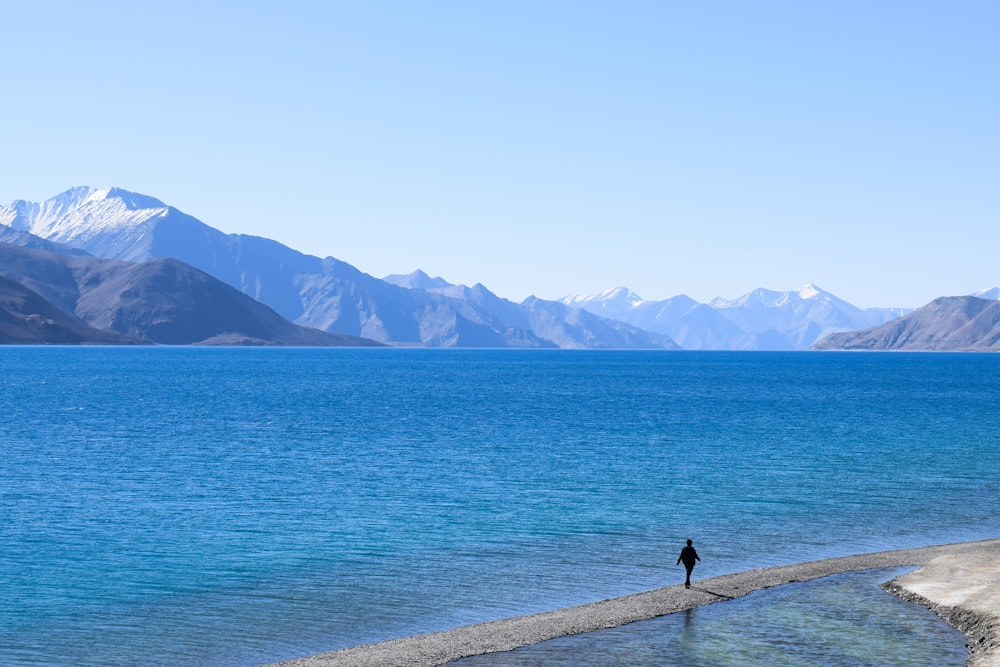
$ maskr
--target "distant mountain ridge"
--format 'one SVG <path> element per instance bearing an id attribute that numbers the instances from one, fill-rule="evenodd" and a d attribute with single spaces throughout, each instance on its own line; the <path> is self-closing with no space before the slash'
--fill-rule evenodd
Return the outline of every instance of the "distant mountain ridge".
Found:
<path id="1" fill-rule="evenodd" d="M 309 256 L 269 239 L 238 234 L 225 234 L 158 200 L 115 188 L 99 189 L 75 187 L 43 203 L 16 202 L 0 209 L 0 224 L 83 250 L 96 257 L 129 261 L 146 261 L 158 258 L 174 257 L 213 276 L 277 311 L 282 317 L 304 326 L 396 344 L 469 347 L 527 347 L 606 348 L 621 347 L 676 349 L 676 344 L 665 335 L 643 331 L 623 322 L 607 321 L 589 314 L 562 321 L 564 307 L 554 302 L 534 303 L 523 306 L 498 298 L 480 285 L 466 291 L 439 284 L 440 289 L 411 288 L 375 278 L 338 259 Z"/>
<path id="2" fill-rule="evenodd" d="M 1000 300 L 1000 288 L 996 287 L 982 289 L 967 296 L 970 296 L 990 300 Z"/>
<path id="3" fill-rule="evenodd" d="M 8 297 L 2 315 L 20 327 L 0 338 L 0 342 L 71 343 L 154 343 L 174 345 L 268 345 L 335 346 L 379 345 L 374 341 L 319 331 L 290 323 L 269 308 L 208 275 L 171 257 L 137 263 L 70 255 L 0 242 L 0 271 Z M 33 330 L 24 326 L 40 322 L 46 326 Z"/>
<path id="4" fill-rule="evenodd" d="M 627 288 L 620 287 L 592 296 L 573 295 L 563 299 L 562 303 L 579 306 L 593 313 L 616 318 L 643 329 L 668 335 L 686 349 L 773 350 L 804 349 L 828 333 L 862 328 L 885 322 L 904 313 L 904 309 L 860 309 L 811 284 L 807 284 L 798 290 L 785 292 L 758 289 L 732 300 L 717 298 L 708 304 L 700 304 L 684 294 L 661 301 L 646 301 Z"/>
<path id="5" fill-rule="evenodd" d="M 835 333 L 815 343 L 812 348 L 820 350 L 972 351 L 1000 351 L 1000 301 L 969 296 L 939 297 L 921 308 L 893 321 L 859 331 Z"/>
<path id="6" fill-rule="evenodd" d="M 408 275 L 394 274 L 382 277 L 382 280 L 391 284 L 409 289 L 420 289 L 425 290 L 446 289 L 454 286 L 439 276 L 432 278 L 427 274 L 421 270 L 417 270 Z"/>
<path id="7" fill-rule="evenodd" d="M 518 304 L 496 296 L 480 283 L 468 288 L 419 271 L 376 278 L 341 260 L 307 255 L 267 238 L 238 234 L 225 234 L 155 198 L 115 188 L 76 187 L 41 203 L 18 201 L 0 209 L 0 241 L 62 254 L 132 262 L 174 258 L 211 276 L 276 311 L 279 316 L 304 327 L 392 344 L 450 347 L 510 347 L 608 349 L 791 350 L 809 348 L 837 333 L 862 331 L 891 322 L 911 311 L 902 307 L 860 309 L 810 283 L 787 293 L 759 288 L 734 299 L 717 298 L 704 305 L 683 294 L 660 301 L 646 301 L 624 286 L 589 296 L 572 295 L 555 302 L 531 297 Z M 992 288 L 976 293 L 987 298 L 1000 298 L 1000 289 Z"/>

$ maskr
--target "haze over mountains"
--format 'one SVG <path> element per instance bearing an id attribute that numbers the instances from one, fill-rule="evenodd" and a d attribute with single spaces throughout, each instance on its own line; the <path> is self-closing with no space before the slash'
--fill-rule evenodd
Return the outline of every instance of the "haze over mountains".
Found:
<path id="1" fill-rule="evenodd" d="M 0 209 L 0 243 L 19 245 L 19 250 L 51 254 L 76 263 L 69 273 L 87 273 L 100 286 L 78 287 L 80 300 L 54 299 L 53 305 L 96 328 L 157 342 L 225 342 L 225 325 L 219 322 L 203 331 L 192 328 L 199 319 L 212 321 L 212 311 L 220 308 L 197 294 L 217 293 L 216 280 L 249 297 L 239 308 L 255 302 L 300 327 L 347 336 L 340 344 L 360 338 L 396 345 L 488 347 L 771 350 L 805 349 L 832 333 L 876 327 L 907 313 L 906 309 L 860 309 L 811 284 L 787 293 L 757 289 L 735 300 L 717 299 L 706 305 L 681 295 L 662 301 L 645 301 L 624 287 L 593 296 L 569 296 L 558 302 L 530 298 L 518 304 L 496 296 L 480 283 L 468 288 L 419 272 L 375 278 L 339 259 L 312 257 L 266 238 L 221 232 L 155 198 L 118 189 L 74 188 L 41 203 L 18 201 Z M 0 258 L 0 274 L 33 289 L 42 285 L 38 275 L 20 275 Z M 308 344 L 298 328 L 277 333 L 271 322 L 270 341 L 287 340 L 283 344 Z M 186 336 L 164 336 L 170 319 L 185 319 Z M 230 337 L 248 343 L 269 341 L 246 331 Z M 99 260 L 115 262 L 100 269 L 79 267 Z M 131 328 L 121 325 L 125 310 L 137 325 Z M 48 300 L 55 287 L 34 290 Z"/>
<path id="2" fill-rule="evenodd" d="M 571 296 L 564 299 L 564 303 L 586 309 L 593 313 L 622 320 L 643 329 L 669 335 L 685 349 L 776 350 L 805 349 L 820 338 L 832 332 L 857 329 L 883 323 L 905 313 L 904 309 L 883 308 L 862 310 L 809 283 L 797 291 L 781 292 L 759 289 L 732 300 L 718 298 L 707 304 L 698 303 L 683 294 L 663 301 L 646 301 L 626 288 L 616 288 L 595 296 Z"/>
<path id="3" fill-rule="evenodd" d="M 96 257 L 133 262 L 172 257 L 209 274 L 271 308 L 285 318 L 300 325 L 395 344 L 472 347 L 625 348 L 675 349 L 677 345 L 667 337 L 551 302 L 514 303 L 498 298 L 482 286 L 455 289 L 453 294 L 406 288 L 370 276 L 341 260 L 308 256 L 269 239 L 221 232 L 153 198 L 113 188 L 101 190 L 79 186 L 41 203 L 18 201 L 0 210 L 0 224 L 83 250 Z"/>

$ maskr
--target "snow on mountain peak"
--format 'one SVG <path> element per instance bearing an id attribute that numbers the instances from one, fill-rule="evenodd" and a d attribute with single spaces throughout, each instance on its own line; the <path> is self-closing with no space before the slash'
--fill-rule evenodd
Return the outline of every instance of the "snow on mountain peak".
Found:
<path id="1" fill-rule="evenodd" d="M 607 289 L 596 295 L 590 295 L 572 294 L 562 298 L 560 302 L 566 305 L 578 305 L 584 303 L 613 303 L 629 307 L 633 307 L 644 302 L 642 298 L 626 287 L 616 287 Z"/>
<path id="2" fill-rule="evenodd" d="M 642 303 L 643 299 L 626 287 L 617 287 L 608 289 L 595 297 L 591 297 L 600 301 L 621 303 L 619 304 L 634 306 Z"/>
<path id="3" fill-rule="evenodd" d="M 986 288 L 973 293 L 971 296 L 989 300 L 1000 300 L 1000 288 L 996 287 L 991 288 Z"/>
<path id="4" fill-rule="evenodd" d="M 808 283 L 798 290 L 799 297 L 803 299 L 810 299 L 818 297 L 822 294 L 822 290 L 811 283 Z"/>
<path id="5" fill-rule="evenodd" d="M 573 294 L 562 298 L 559 302 L 572 307 L 580 308 L 603 317 L 619 318 L 643 303 L 643 299 L 626 287 L 608 288 L 598 295 L 585 295 Z"/>
<path id="6" fill-rule="evenodd" d="M 115 187 L 104 188 L 106 189 L 93 190 L 83 203 L 87 203 L 118 200 L 122 202 L 128 210 L 155 209 L 167 208 L 166 204 L 156 198 L 128 191 Z"/>
<path id="7" fill-rule="evenodd" d="M 10 207 L 0 207 L 0 220 L 16 229 L 28 232 L 49 240 L 86 248 L 85 240 L 110 231 L 119 230 L 123 231 L 132 230 L 148 224 L 152 219 L 165 217 L 170 209 L 158 199 L 112 187 L 101 189 L 82 186 L 71 189 L 41 203 L 16 202 Z"/>
<path id="8" fill-rule="evenodd" d="M 808 283 L 796 291 L 782 292 L 760 288 L 754 290 L 735 299 L 727 299 L 720 297 L 713 299 L 709 305 L 715 309 L 750 308 L 762 308 L 767 309 L 784 307 L 797 301 L 820 299 L 830 295 L 812 283 Z"/>
<path id="9" fill-rule="evenodd" d="M 717 310 L 753 307 L 764 308 L 773 307 L 782 298 L 787 294 L 763 288 L 758 288 L 735 299 L 726 299 L 721 297 L 717 297 L 708 304 Z"/>
<path id="10" fill-rule="evenodd" d="M 97 189 L 91 190 L 90 194 L 85 198 L 84 203 L 87 203 L 95 201 L 101 201 L 107 199 L 113 188 L 106 188 L 104 189 Z"/>

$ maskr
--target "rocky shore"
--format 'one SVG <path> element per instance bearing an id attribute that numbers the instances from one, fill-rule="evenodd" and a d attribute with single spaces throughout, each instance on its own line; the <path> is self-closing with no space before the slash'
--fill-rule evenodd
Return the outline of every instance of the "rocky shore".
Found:
<path id="1" fill-rule="evenodd" d="M 277 663 L 268 667 L 427 667 L 441 665 L 468 656 L 509 650 L 558 637 L 605 629 L 739 597 L 754 591 L 789 583 L 806 581 L 839 573 L 903 566 L 921 566 L 920 570 L 898 578 L 883 587 L 902 598 L 929 607 L 968 637 L 970 654 L 968 667 L 1000 667 L 1000 539 L 856 555 L 733 573 L 693 582 L 691 590 L 678 585 L 558 610 L 466 626 L 445 631 L 400 638 Z"/>

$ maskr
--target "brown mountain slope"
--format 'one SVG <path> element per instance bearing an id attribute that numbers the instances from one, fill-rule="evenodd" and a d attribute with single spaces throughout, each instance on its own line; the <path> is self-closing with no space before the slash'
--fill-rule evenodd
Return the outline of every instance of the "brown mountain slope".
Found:
<path id="1" fill-rule="evenodd" d="M 95 328 L 163 344 L 350 346 L 379 344 L 362 338 L 324 332 L 290 323 L 271 309 L 204 273 L 177 260 L 165 259 L 136 263 L 71 256 L 0 243 L 0 274 L 33 290 L 59 308 L 78 317 Z"/>
<path id="2" fill-rule="evenodd" d="M 22 285 L 0 276 L 0 344 L 135 344 L 140 342 L 117 334 L 96 329 L 77 318 L 62 311 L 36 293 Z"/>
<path id="3" fill-rule="evenodd" d="M 970 296 L 941 297 L 913 312 L 879 326 L 862 330 L 832 334 L 814 344 L 812 349 L 825 350 L 993 351 L 1000 350 L 1000 301 L 982 299 Z"/>

